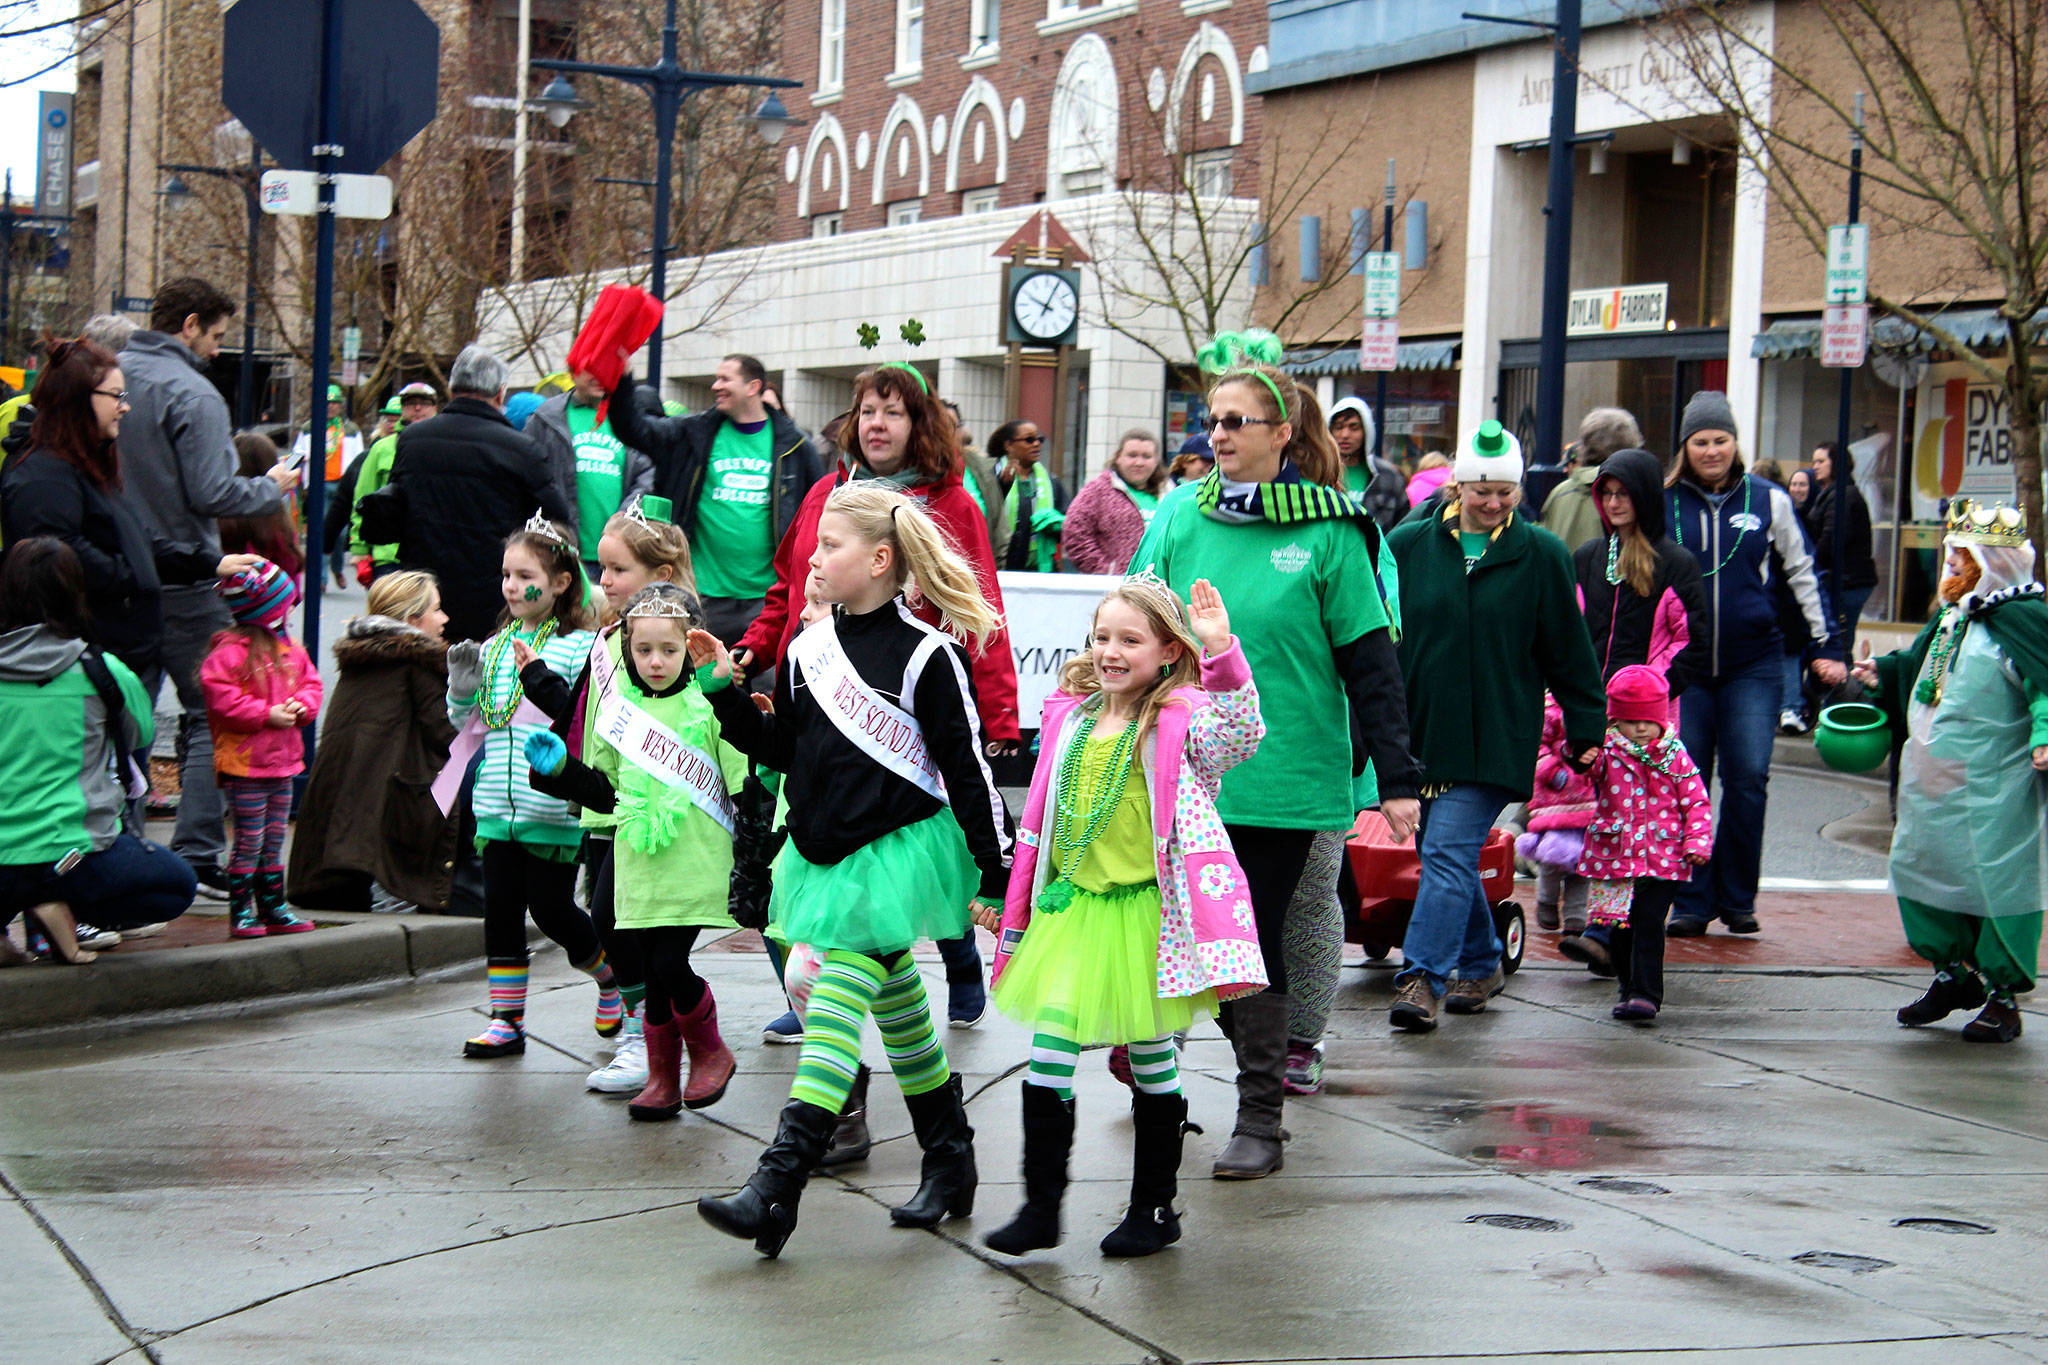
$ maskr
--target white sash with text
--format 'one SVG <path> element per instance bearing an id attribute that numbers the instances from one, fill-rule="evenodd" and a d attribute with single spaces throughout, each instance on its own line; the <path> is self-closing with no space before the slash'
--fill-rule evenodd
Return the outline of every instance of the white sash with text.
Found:
<path id="1" fill-rule="evenodd" d="M 597 734 L 629 761 L 670 788 L 679 790 L 730 834 L 735 829 L 735 808 L 727 791 L 723 771 L 715 759 L 621 696 L 614 695 L 601 706 L 597 719 Z"/>
<path id="2" fill-rule="evenodd" d="M 874 760 L 944 803 L 947 799 L 944 783 L 928 750 L 917 718 L 872 690 L 851 665 L 837 639 L 833 622 L 825 619 L 803 631 L 791 645 L 787 656 L 797 663 L 820 708 L 846 738 Z"/>

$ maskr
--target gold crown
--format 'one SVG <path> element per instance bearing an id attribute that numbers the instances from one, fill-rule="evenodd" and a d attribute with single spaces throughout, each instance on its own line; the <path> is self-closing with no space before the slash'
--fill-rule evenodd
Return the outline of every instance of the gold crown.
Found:
<path id="1" fill-rule="evenodd" d="M 2018 547 L 2026 544 L 2027 536 L 2024 514 L 2017 507 L 2000 504 L 1984 505 L 1970 498 L 1958 497 L 1949 503 L 1946 530 L 1947 538 L 1958 543 L 1995 547 Z"/>

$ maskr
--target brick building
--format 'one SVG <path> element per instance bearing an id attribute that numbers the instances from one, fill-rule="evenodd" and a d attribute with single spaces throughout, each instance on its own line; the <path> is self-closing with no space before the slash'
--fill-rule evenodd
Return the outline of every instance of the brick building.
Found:
<path id="1" fill-rule="evenodd" d="M 1184 308 L 1163 305 L 1124 275 L 1109 279 L 1102 266 L 1137 259 L 1133 234 L 1186 235 L 1174 208 L 1200 194 L 1206 233 L 1242 242 L 1254 231 L 1262 115 L 1245 82 L 1265 64 L 1266 7 L 1255 0 L 903 0 L 855 5 L 848 0 L 793 0 L 784 7 L 780 72 L 805 83 L 785 101 L 802 120 L 781 151 L 770 246 L 700 258 L 669 308 L 664 391 L 700 406 L 720 355 L 742 349 L 764 358 L 798 422 L 816 428 L 845 404 L 853 376 L 878 358 L 914 360 L 980 438 L 1011 415 L 1050 421 L 1053 393 L 1046 374 L 1024 384 L 1020 412 L 1005 411 L 999 246 L 1043 207 L 1100 263 L 1083 266 L 1082 307 L 1066 402 L 1070 482 L 1099 466 L 1124 428 L 1186 423 L 1192 382 L 1170 364 L 1191 354 Z M 485 328 L 509 336 L 512 316 L 548 311 L 538 300 L 569 285 L 559 280 L 511 290 Z M 567 323 L 525 362 L 534 376 L 560 362 L 574 329 Z M 1210 302 L 1248 314 L 1249 280 L 1230 280 Z M 913 351 L 894 341 L 898 323 L 917 317 L 929 341 Z M 883 329 L 883 347 L 867 353 L 855 335 L 864 320 Z"/>

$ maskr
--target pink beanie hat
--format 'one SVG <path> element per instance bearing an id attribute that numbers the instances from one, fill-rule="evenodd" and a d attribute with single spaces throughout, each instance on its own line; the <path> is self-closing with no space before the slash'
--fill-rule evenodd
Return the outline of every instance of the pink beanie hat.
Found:
<path id="1" fill-rule="evenodd" d="M 1607 684 L 1608 718 L 1614 721 L 1634 720 L 1649 721 L 1668 727 L 1670 698 L 1666 679 L 1658 670 L 1644 665 L 1631 665 L 1617 671 Z"/>

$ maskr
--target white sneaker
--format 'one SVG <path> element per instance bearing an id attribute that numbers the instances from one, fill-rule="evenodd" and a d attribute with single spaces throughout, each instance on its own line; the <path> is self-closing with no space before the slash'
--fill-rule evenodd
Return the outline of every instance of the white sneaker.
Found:
<path id="1" fill-rule="evenodd" d="M 92 951 L 105 951 L 117 947 L 122 941 L 122 936 L 119 932 L 80 921 L 75 924 L 78 947 Z"/>
<path id="2" fill-rule="evenodd" d="M 587 1079 L 587 1089 L 606 1094 L 636 1094 L 648 1084 L 649 1076 L 644 1034 L 636 1018 L 623 1036 L 611 1061 L 604 1067 L 591 1073 Z"/>

